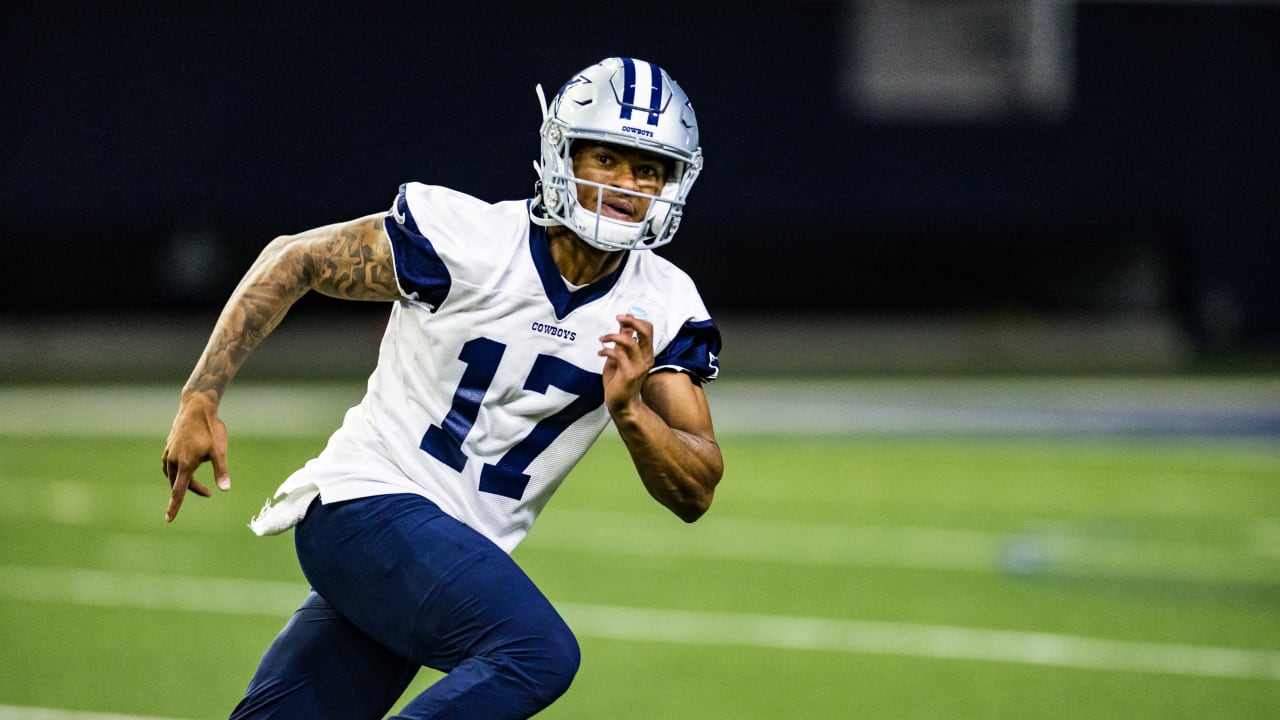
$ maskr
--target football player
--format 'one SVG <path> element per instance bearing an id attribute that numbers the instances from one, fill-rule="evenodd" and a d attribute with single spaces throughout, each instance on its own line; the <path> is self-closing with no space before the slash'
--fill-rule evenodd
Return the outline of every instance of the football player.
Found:
<path id="1" fill-rule="evenodd" d="M 690 277 L 650 249 L 672 241 L 703 159 L 690 100 L 663 68 L 635 58 L 609 58 L 577 74 L 544 106 L 535 198 L 490 204 L 446 187 L 403 184 L 389 211 L 276 239 L 265 248 L 228 300 L 182 395 L 161 463 L 172 488 L 165 520 L 175 520 L 188 489 L 206 497 L 212 492 L 193 477 L 198 466 L 210 461 L 217 488 L 230 489 L 225 430 L 218 407 L 238 368 L 302 295 L 312 290 L 340 298 L 394 302 L 365 397 L 349 412 L 322 452 L 286 480 L 250 526 L 261 536 L 293 529 L 299 563 L 313 590 L 262 658 L 234 718 L 382 718 L 423 665 L 446 674 L 404 708 L 403 718 L 527 718 L 566 691 L 580 664 L 577 641 L 551 604 L 509 556 L 559 485 L 610 422 L 616 427 L 649 494 L 688 523 L 706 513 L 724 469 L 703 385 L 717 376 L 721 337 Z"/>

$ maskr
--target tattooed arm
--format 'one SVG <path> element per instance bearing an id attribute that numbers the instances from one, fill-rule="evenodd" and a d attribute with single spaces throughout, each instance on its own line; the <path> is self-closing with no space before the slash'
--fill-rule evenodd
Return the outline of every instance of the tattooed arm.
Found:
<path id="1" fill-rule="evenodd" d="M 348 222 L 322 227 L 296 235 L 279 237 L 266 247 L 232 293 L 191 376 L 182 390 L 180 405 L 162 457 L 163 470 L 172 488 L 165 521 L 174 520 L 188 489 L 208 498 L 212 492 L 193 477 L 196 470 L 205 461 L 211 462 L 217 487 L 226 491 L 231 485 L 226 463 L 227 435 L 217 411 L 225 390 L 248 355 L 272 332 L 295 302 L 309 290 L 344 299 L 393 301 L 401 298 L 394 276 L 390 244 L 382 224 L 383 213 Z"/>

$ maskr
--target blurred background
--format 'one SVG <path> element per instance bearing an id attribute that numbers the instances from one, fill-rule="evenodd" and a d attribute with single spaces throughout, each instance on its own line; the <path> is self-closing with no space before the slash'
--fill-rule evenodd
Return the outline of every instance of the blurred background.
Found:
<path id="1" fill-rule="evenodd" d="M 1280 110 L 1280 5 L 1269 2 L 1094 2 L 1058 0 L 843 0 L 647 2 L 86 3 L 10 1 L 0 15 L 0 515 L 0 720 L 151 720 L 226 717 L 267 643 L 307 591 L 288 537 L 260 541 L 244 527 L 276 484 L 321 449 L 373 366 L 387 307 L 307 297 L 244 366 L 224 406 L 236 491 L 186 503 L 178 523 L 160 521 L 169 491 L 156 467 L 181 389 L 231 288 L 272 237 L 385 210 L 407 180 L 447 185 L 492 202 L 532 195 L 540 116 L 534 85 L 553 91 L 580 69 L 610 55 L 635 55 L 664 65 L 694 100 L 706 161 L 677 240 L 660 251 L 693 275 L 724 334 L 723 377 L 707 389 L 728 468 L 712 514 L 688 527 L 648 500 L 615 433 L 588 454 L 516 555 L 583 640 L 584 670 L 547 718 L 989 718 L 1280 718 Z M 406 699 L 438 677 L 424 671 Z"/>
<path id="2" fill-rule="evenodd" d="M 1074 2 L 1050 0 L 698 2 L 665 9 L 624 3 L 363 3 L 358 7 L 286 1 L 273 3 L 11 3 L 0 26 L 0 90 L 7 102 L 0 120 L 0 217 L 7 281 L 0 286 L 0 369 L 12 376 L 52 373 L 65 366 L 99 372 L 190 366 L 225 296 L 264 244 L 277 235 L 379 211 L 408 179 L 449 185 L 490 201 L 530 196 L 540 117 L 533 85 L 553 91 L 580 68 L 615 53 L 646 57 L 664 65 L 692 96 L 707 160 L 678 241 L 662 252 L 693 274 L 726 334 L 725 372 L 970 370 L 1183 370 L 1207 367 L 1274 367 L 1280 344 L 1280 247 L 1276 235 L 1280 180 L 1279 6 L 1262 2 Z M 305 300 L 297 316 L 358 333 L 381 317 L 383 309 Z M 344 348 L 329 348 L 329 364 L 345 360 Z M 289 337 L 309 338 L 298 319 Z"/>

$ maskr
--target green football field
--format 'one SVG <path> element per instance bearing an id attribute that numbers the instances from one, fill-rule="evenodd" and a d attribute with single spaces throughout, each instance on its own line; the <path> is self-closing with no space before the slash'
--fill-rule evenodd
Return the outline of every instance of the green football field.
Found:
<path id="1" fill-rule="evenodd" d="M 774 395 L 801 396 L 778 386 L 711 397 L 721 423 L 727 473 L 711 513 L 686 526 L 647 498 L 612 430 L 574 472 L 515 556 L 574 626 L 583 647 L 583 667 L 569 693 L 539 717 L 564 719 L 925 718 L 1280 718 L 1280 435 L 1191 431 L 1167 420 L 1188 407 L 1143 409 L 1128 420 L 1178 430 L 1125 432 L 1122 420 L 1081 433 L 1059 398 L 1043 402 L 1067 427 L 973 432 L 906 421 L 877 402 L 904 392 L 932 418 L 976 404 L 972 395 L 942 383 L 931 387 L 874 387 L 851 402 L 871 411 L 857 423 L 818 402 L 844 393 L 811 387 L 791 425 L 766 433 Z M 232 491 L 207 500 L 191 496 L 173 525 L 162 522 L 168 491 L 158 463 L 177 388 L 12 388 L 0 393 L 6 411 L 0 434 L 0 719 L 65 720 L 196 719 L 227 717 L 261 654 L 306 592 L 288 536 L 256 539 L 245 525 L 281 479 L 317 452 L 358 389 L 298 386 L 272 391 L 235 387 L 223 411 L 231 428 Z M 1005 417 L 1029 410 L 988 398 L 984 408 Z M 332 408 L 291 402 L 317 395 L 331 398 Z M 416 693 L 437 677 L 425 670 L 408 692 Z M 1248 406 L 1245 421 L 1271 423 Z M 828 430 L 803 430 L 805 418 Z"/>

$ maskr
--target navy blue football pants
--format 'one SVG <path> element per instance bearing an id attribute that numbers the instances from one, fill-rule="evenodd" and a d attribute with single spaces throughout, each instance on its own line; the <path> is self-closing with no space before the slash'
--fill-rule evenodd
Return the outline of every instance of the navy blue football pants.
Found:
<path id="1" fill-rule="evenodd" d="M 378 720 L 387 714 L 422 665 L 447 674 L 405 706 L 398 719 L 487 719 L 531 717 L 566 691 L 579 666 L 579 647 L 569 628 L 541 592 L 507 554 L 482 535 L 444 513 L 430 501 L 414 495 L 388 495 L 326 505 L 315 502 L 294 532 L 299 563 L 313 590 L 264 655 L 232 719 Z"/>

